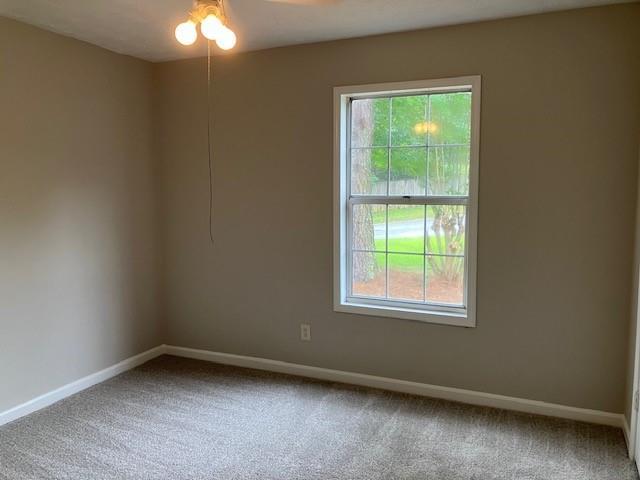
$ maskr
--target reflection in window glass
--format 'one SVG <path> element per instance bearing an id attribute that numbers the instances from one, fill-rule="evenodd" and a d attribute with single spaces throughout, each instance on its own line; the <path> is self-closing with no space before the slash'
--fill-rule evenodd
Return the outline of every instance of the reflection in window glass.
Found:
<path id="1" fill-rule="evenodd" d="M 391 106 L 391 146 L 422 146 L 426 145 L 427 137 L 427 132 L 423 127 L 427 119 L 427 108 L 428 96 L 424 95 L 414 96 L 396 97 L 392 99 Z"/>

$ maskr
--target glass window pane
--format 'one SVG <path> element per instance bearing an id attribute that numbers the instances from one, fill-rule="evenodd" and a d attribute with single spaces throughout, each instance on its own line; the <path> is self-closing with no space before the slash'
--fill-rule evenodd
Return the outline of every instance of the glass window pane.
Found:
<path id="1" fill-rule="evenodd" d="M 388 150 L 385 148 L 368 148 L 364 149 L 351 149 L 351 192 L 355 195 L 387 195 L 388 171 Z"/>
<path id="2" fill-rule="evenodd" d="M 426 171 L 426 157 L 427 149 L 420 147 L 405 147 L 403 148 L 392 148 L 390 161 L 391 175 L 391 181 L 389 191 L 390 195 L 425 195 Z"/>
<path id="3" fill-rule="evenodd" d="M 378 297 L 385 297 L 386 291 L 386 262 L 384 253 L 360 252 L 352 252 L 352 294 L 357 296 Z"/>
<path id="4" fill-rule="evenodd" d="M 439 255 L 464 255 L 464 250 L 466 219 L 466 207 L 462 205 L 427 205 L 427 225 L 426 252 Z"/>
<path id="5" fill-rule="evenodd" d="M 416 96 L 398 97 L 392 98 L 391 107 L 391 145 L 395 146 L 426 145 L 427 139 L 427 130 L 425 129 L 427 109 L 427 101 L 428 97 L 424 95 Z"/>
<path id="6" fill-rule="evenodd" d="M 423 93 L 406 96 L 352 100 L 350 105 L 348 150 L 349 160 L 349 196 L 431 196 L 430 201 L 436 201 L 434 197 L 469 196 L 471 121 L 472 94 L 468 92 Z M 465 246 L 467 205 L 418 205 L 414 203 L 387 204 L 381 199 L 379 204 L 360 204 L 361 197 L 349 203 L 348 221 L 349 293 L 353 296 L 400 302 L 434 303 L 460 306 L 464 304 L 466 271 Z"/>
<path id="7" fill-rule="evenodd" d="M 388 251 L 403 253 L 424 253 L 425 209 L 425 205 L 389 205 L 388 242 Z"/>
<path id="8" fill-rule="evenodd" d="M 386 205 L 356 204 L 352 210 L 352 249 L 357 250 L 364 250 L 371 251 L 373 250 L 386 251 L 386 221 L 387 209 Z"/>
<path id="9" fill-rule="evenodd" d="M 429 97 L 429 108 L 430 116 L 427 129 L 429 133 L 429 145 L 450 144 L 470 144 L 471 108 L 471 93 L 467 92 L 460 93 L 434 94 Z"/>
<path id="10" fill-rule="evenodd" d="M 355 100 L 352 102 L 351 115 L 351 147 L 387 146 L 389 141 L 390 111 L 390 99 L 386 98 L 379 99 L 369 99 Z"/>
<path id="11" fill-rule="evenodd" d="M 427 228 L 426 249 L 427 253 L 443 255 L 463 255 L 465 250 L 466 207 L 459 205 L 429 205 L 427 208 Z"/>
<path id="12" fill-rule="evenodd" d="M 470 148 L 467 146 L 438 146 L 428 148 L 428 195 L 447 196 L 445 195 L 467 196 L 469 192 L 469 180 Z"/>
<path id="13" fill-rule="evenodd" d="M 424 301 L 424 255 L 390 254 L 388 256 L 389 282 L 389 288 L 388 295 L 390 299 L 412 300 L 417 301 Z"/>
<path id="14" fill-rule="evenodd" d="M 464 258 L 459 257 L 435 256 L 427 255 L 426 260 L 426 296 L 428 302 L 445 303 L 459 305 L 463 305 L 464 301 L 463 291 L 464 289 Z"/>

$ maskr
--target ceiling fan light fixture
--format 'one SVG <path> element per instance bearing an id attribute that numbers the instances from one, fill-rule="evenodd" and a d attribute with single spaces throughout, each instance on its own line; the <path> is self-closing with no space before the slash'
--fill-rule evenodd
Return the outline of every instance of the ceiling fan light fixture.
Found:
<path id="1" fill-rule="evenodd" d="M 189 20 L 178 25 L 175 30 L 175 35 L 178 42 L 186 46 L 191 45 L 196 42 L 197 36 L 197 32 L 195 23 Z"/>
<path id="2" fill-rule="evenodd" d="M 224 26 L 221 20 L 216 16 L 210 13 L 201 23 L 200 28 L 201 32 L 207 39 L 212 40 L 216 40 L 222 32 L 223 29 L 228 28 Z"/>
<path id="3" fill-rule="evenodd" d="M 227 26 L 227 20 L 224 9 L 223 0 L 196 0 L 194 7 L 189 13 L 189 20 L 178 25 L 175 31 L 175 35 L 178 42 L 184 45 L 192 45 L 196 41 L 198 36 L 196 26 L 200 23 L 200 31 L 204 37 L 210 40 L 215 40 L 218 45 L 221 49 L 228 50 L 234 47 L 237 41 L 236 34 Z"/>
<path id="4" fill-rule="evenodd" d="M 233 48 L 236 44 L 237 40 L 236 34 L 232 30 L 225 26 L 223 26 L 216 40 L 216 44 L 223 50 L 229 50 Z"/>

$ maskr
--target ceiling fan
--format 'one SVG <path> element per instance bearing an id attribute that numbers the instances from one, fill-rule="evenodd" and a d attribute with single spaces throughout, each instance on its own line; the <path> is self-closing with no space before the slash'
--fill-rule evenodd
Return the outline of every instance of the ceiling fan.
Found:
<path id="1" fill-rule="evenodd" d="M 265 0 L 267 1 L 277 3 L 283 3 L 299 5 L 326 5 L 336 3 L 341 0 Z"/>
<path id="2" fill-rule="evenodd" d="M 188 15 L 188 19 L 177 26 L 175 30 L 175 36 L 178 42 L 186 46 L 194 44 L 198 37 L 197 25 L 200 25 L 200 32 L 207 40 L 207 106 L 208 110 L 207 121 L 207 132 L 209 179 L 209 234 L 212 244 L 214 243 L 213 226 L 213 176 L 211 130 L 211 92 L 212 84 L 211 61 L 211 41 L 215 41 L 220 49 L 227 50 L 234 48 L 237 42 L 237 36 L 229 26 L 228 18 L 225 11 L 225 0 L 194 0 L 193 8 Z M 305 6 L 323 6 L 337 3 L 343 0 L 265 0 L 269 2 Z"/>
<path id="3" fill-rule="evenodd" d="M 192 10 L 190 11 L 188 20 L 178 25 L 175 30 L 175 35 L 178 42 L 184 45 L 192 45 L 197 39 L 197 25 L 200 24 L 200 30 L 203 36 L 210 40 L 215 41 L 218 46 L 224 50 L 230 50 L 236 45 L 237 39 L 236 35 L 228 26 L 228 20 L 225 11 L 225 4 L 224 0 L 195 0 Z M 336 3 L 342 0 L 265 0 L 269 2 L 308 6 L 322 6 Z"/>

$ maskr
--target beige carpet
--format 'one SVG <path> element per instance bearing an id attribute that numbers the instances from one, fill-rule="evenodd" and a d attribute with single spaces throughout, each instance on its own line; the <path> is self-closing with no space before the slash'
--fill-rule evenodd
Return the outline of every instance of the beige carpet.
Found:
<path id="1" fill-rule="evenodd" d="M 550 480 L 623 480 L 639 478 L 627 457 L 621 430 L 398 394 L 217 365 L 165 356 L 0 429 L 0 478 L 15 480 L 44 479 L 162 479 L 349 480 L 404 479 L 463 480 L 531 479 Z"/>

